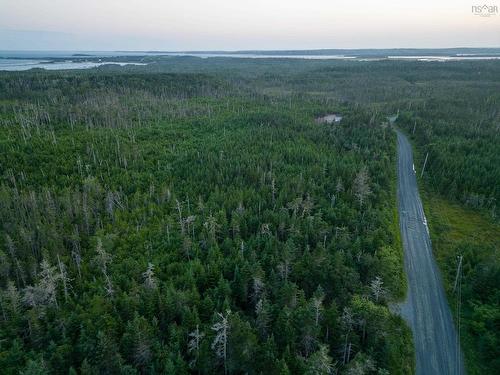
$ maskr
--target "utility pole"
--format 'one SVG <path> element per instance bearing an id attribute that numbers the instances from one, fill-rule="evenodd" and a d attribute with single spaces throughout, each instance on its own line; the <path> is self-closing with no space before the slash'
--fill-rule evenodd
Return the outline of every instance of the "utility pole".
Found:
<path id="1" fill-rule="evenodd" d="M 421 177 L 422 179 L 425 169 L 428 158 L 428 156 L 429 152 L 427 152 L 426 156 L 422 170 L 420 178 Z"/>
<path id="2" fill-rule="evenodd" d="M 455 293 L 459 279 L 459 276 L 461 272 L 463 256 L 461 255 L 457 257 L 459 261 L 457 269 L 456 277 L 454 283 L 453 293 Z"/>

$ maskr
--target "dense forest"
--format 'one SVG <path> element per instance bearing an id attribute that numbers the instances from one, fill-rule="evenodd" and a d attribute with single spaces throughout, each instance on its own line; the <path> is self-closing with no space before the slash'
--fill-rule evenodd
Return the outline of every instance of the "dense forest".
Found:
<path id="1" fill-rule="evenodd" d="M 395 149 L 391 131 L 372 120 L 368 113 L 345 106 L 329 108 L 298 100 L 291 107 L 288 101 L 273 99 L 220 78 L 200 74 L 36 73 L 2 75 L 1 209 L 2 231 L 2 348 L 0 364 L 6 373 L 65 373 L 69 370 L 84 373 L 329 373 L 336 369 L 347 373 L 411 371 L 412 355 L 408 330 L 389 311 L 386 302 L 402 293 L 401 251 L 397 239 L 393 186 Z M 341 110 L 347 115 L 344 125 L 333 128 L 313 122 L 319 110 Z"/>
<path id="2" fill-rule="evenodd" d="M 406 288 L 396 208 L 396 142 L 385 116 L 400 111 L 397 123 L 413 137 L 420 158 L 429 152 L 423 183 L 430 192 L 480 211 L 492 222 L 497 221 L 500 179 L 499 146 L 499 63 L 492 61 L 444 63 L 382 61 L 370 62 L 168 58 L 157 57 L 147 67 L 104 67 L 87 71 L 49 72 L 37 70 L 0 74 L 0 367 L 5 374 L 223 373 L 228 374 L 408 374 L 415 371 L 410 331 L 399 317 L 391 313 L 389 307 L 403 298 Z M 466 248 L 463 297 L 467 336 L 473 343 L 471 353 L 487 360 L 488 371 L 498 366 L 500 264 L 494 248 Z M 443 258 L 445 280 L 451 280 L 460 246 Z M 332 125 L 316 123 L 315 118 L 328 113 L 342 113 L 343 121 Z"/>

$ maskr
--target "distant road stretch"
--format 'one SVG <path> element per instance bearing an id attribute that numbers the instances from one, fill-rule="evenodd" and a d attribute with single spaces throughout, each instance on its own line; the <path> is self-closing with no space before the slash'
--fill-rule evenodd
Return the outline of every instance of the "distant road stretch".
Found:
<path id="1" fill-rule="evenodd" d="M 401 314 L 412 329 L 416 355 L 416 375 L 464 375 L 465 371 L 462 356 L 459 349 L 456 331 L 444 291 L 440 274 L 434 259 L 426 220 L 419 195 L 417 186 L 411 146 L 405 135 L 397 130 L 398 148 L 398 205 L 400 220 L 400 228 L 404 249 L 404 261 L 409 287 L 406 301 L 401 305 Z"/>

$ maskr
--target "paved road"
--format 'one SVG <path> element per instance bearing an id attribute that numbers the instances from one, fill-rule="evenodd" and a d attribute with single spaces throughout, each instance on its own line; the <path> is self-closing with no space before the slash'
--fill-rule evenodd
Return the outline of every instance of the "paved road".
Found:
<path id="1" fill-rule="evenodd" d="M 446 375 L 465 374 L 462 356 L 457 348 L 457 335 L 442 284 L 441 277 L 433 256 L 426 220 L 419 195 L 417 186 L 411 146 L 406 137 L 399 130 L 397 134 L 398 144 L 398 204 L 400 219 L 400 227 L 404 249 L 404 260 L 409 286 L 407 300 L 400 306 L 402 315 L 412 329 L 416 355 L 416 375 Z"/>

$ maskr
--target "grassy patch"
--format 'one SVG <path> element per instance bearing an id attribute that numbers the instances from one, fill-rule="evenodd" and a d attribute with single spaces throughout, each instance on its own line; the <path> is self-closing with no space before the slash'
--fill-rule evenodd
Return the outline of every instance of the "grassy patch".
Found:
<path id="1" fill-rule="evenodd" d="M 500 247 L 500 226 L 479 212 L 467 209 L 440 197 L 435 194 L 426 192 L 423 196 L 433 244 L 434 253 L 442 273 L 446 292 L 456 322 L 457 312 L 455 308 L 456 299 L 452 289 L 456 273 L 457 263 L 457 256 L 463 255 L 464 259 L 463 268 L 463 293 L 461 315 L 462 324 L 461 339 L 467 369 L 469 374 L 479 374 L 494 373 L 499 363 L 494 352 L 498 336 L 498 285 L 495 285 L 495 277 L 500 263 L 498 251 Z M 485 296 L 481 295 L 478 291 L 483 291 Z"/>
<path id="2" fill-rule="evenodd" d="M 439 262 L 444 257 L 453 245 L 464 241 L 482 244 L 488 246 L 500 247 L 500 225 L 493 222 L 479 212 L 468 209 L 432 194 L 425 194 L 427 211 L 430 216 L 428 219 L 432 219 L 431 224 L 431 229 L 433 229 L 433 236 L 438 242 L 434 244 L 436 255 Z"/>

